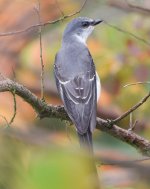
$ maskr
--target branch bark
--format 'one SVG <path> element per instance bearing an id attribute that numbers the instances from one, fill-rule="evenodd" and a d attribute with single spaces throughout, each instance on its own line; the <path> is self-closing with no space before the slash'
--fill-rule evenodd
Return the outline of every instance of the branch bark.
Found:
<path id="1" fill-rule="evenodd" d="M 45 117 L 52 118 L 50 117 L 57 118 L 63 120 L 71 121 L 66 112 L 65 111 L 63 106 L 58 106 L 48 105 L 40 99 L 24 86 L 16 82 L 9 79 L 5 79 L 0 81 L 0 92 L 5 92 L 9 91 L 10 92 L 15 91 L 16 94 L 22 98 L 33 107 L 33 108 L 41 119 Z M 134 133 L 121 128 L 116 125 L 109 126 L 111 125 L 108 121 L 98 118 L 97 119 L 97 129 L 107 133 L 116 138 L 122 141 L 127 143 L 136 148 L 143 154 L 147 156 L 150 156 L 150 143 L 149 141 Z"/>

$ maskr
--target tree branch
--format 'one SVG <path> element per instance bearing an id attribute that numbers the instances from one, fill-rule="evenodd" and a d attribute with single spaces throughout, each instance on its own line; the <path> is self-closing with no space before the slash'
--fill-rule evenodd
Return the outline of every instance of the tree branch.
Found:
<path id="1" fill-rule="evenodd" d="M 98 129 L 109 134 L 114 137 L 120 140 L 129 144 L 134 147 L 142 153 L 143 155 L 150 156 L 150 141 L 147 140 L 138 135 L 133 132 L 128 132 L 130 131 L 121 128 L 116 125 L 113 125 L 110 129 L 109 126 L 109 122 L 101 119 L 99 118 L 97 118 L 97 129 Z"/>
<path id="2" fill-rule="evenodd" d="M 147 101 L 150 96 L 150 92 L 142 99 L 141 99 L 139 103 L 138 103 L 123 114 L 117 118 L 112 121 L 113 123 L 117 123 L 118 122 L 127 116 L 138 108 L 144 103 Z"/>
<path id="3" fill-rule="evenodd" d="M 56 106 L 48 105 L 32 93 L 32 92 L 22 85 L 16 82 L 9 79 L 5 79 L 5 80 L 0 81 L 0 92 L 4 92 L 8 91 L 11 92 L 15 90 L 15 94 L 16 94 L 21 97 L 28 103 L 31 105 L 38 115 L 38 117 L 42 119 L 42 118 L 46 117 L 50 118 L 51 117 L 57 118 L 63 120 L 71 121 L 64 109 L 63 106 Z M 122 141 L 127 143 L 136 148 L 143 154 L 147 156 L 150 156 L 150 142 L 134 133 L 118 127 L 117 125 L 114 125 L 110 127 L 110 123 L 109 122 L 99 118 L 97 118 L 97 129 L 98 129 L 109 134 L 114 137 Z"/>
<path id="4" fill-rule="evenodd" d="M 75 12 L 68 15 L 65 15 L 53 21 L 49 21 L 44 23 L 40 23 L 38 24 L 32 25 L 24 29 L 16 31 L 12 31 L 3 33 L 0 33 L 0 37 L 15 35 L 21 34 L 27 32 L 31 30 L 39 27 L 43 27 L 50 24 L 54 24 L 70 17 L 75 16 L 75 15 L 80 13 L 86 4 L 87 0 L 84 0 L 84 1 L 81 7 Z"/>

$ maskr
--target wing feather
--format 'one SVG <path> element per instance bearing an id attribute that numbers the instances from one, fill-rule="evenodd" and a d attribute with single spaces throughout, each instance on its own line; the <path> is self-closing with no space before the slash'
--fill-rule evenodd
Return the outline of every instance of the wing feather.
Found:
<path id="1" fill-rule="evenodd" d="M 55 64 L 54 71 L 56 82 L 57 87 L 64 105 L 65 109 L 72 120 L 75 123 L 78 133 L 82 134 L 86 133 L 89 127 L 91 127 L 90 128 L 92 132 L 95 127 L 96 119 L 96 101 L 97 97 L 96 90 L 96 80 L 95 67 L 86 72 L 87 73 L 77 74 L 75 77 L 67 79 L 63 77 L 60 74 L 58 67 L 57 69 L 57 64 Z M 91 59 L 88 61 L 92 61 Z"/>

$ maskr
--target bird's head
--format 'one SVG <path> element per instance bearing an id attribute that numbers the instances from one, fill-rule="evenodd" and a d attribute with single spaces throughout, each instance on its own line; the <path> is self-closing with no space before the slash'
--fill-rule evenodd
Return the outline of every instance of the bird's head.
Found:
<path id="1" fill-rule="evenodd" d="M 64 32 L 64 34 L 63 39 L 67 40 L 71 37 L 73 37 L 77 39 L 78 41 L 83 42 L 85 43 L 88 37 L 92 32 L 95 26 L 101 23 L 103 21 L 99 19 L 98 20 L 94 20 L 89 18 L 83 17 L 79 17 L 74 19 L 67 25 L 67 26 Z"/>

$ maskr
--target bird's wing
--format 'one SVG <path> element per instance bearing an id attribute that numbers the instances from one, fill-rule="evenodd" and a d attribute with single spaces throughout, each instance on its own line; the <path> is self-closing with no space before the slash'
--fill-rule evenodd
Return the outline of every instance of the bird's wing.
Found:
<path id="1" fill-rule="evenodd" d="M 91 69 L 85 73 L 81 74 L 79 74 L 73 78 L 67 80 L 63 78 L 64 77 L 60 75 L 59 70 L 56 63 L 55 65 L 54 71 L 56 80 L 57 87 L 64 105 L 65 109 L 72 120 L 75 123 L 78 133 L 83 134 L 87 132 L 87 131 L 89 127 L 92 132 L 95 127 L 96 117 L 96 101 L 97 97 L 96 90 L 96 77 L 94 65 L 92 65 Z M 90 55 L 89 57 L 89 61 L 93 61 Z"/>

